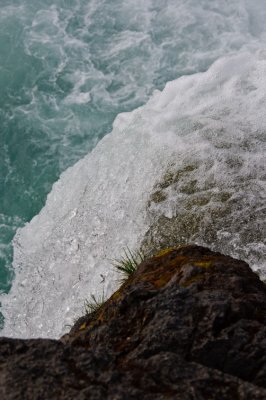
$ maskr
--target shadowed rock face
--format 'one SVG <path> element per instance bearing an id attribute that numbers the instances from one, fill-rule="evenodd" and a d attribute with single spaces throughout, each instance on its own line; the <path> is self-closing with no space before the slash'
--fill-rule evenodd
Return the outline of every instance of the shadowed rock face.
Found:
<path id="1" fill-rule="evenodd" d="M 137 270 L 97 312 L 80 318 L 69 333 L 59 341 L 39 339 L 29 340 L 0 339 L 0 399 L 126 399 L 180 399 L 185 400 L 266 399 L 266 287 L 245 263 L 198 246 L 186 246 L 179 248 L 166 250 L 141 264 Z"/>

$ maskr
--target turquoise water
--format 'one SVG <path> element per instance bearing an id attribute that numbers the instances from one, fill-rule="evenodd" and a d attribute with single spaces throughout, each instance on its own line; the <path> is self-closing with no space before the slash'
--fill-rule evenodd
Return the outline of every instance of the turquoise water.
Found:
<path id="1" fill-rule="evenodd" d="M 258 10 L 249 7 L 250 1 L 209 1 L 205 0 L 175 1 L 168 0 L 154 1 L 58 0 L 54 1 L 2 0 L 0 14 L 0 291 L 8 293 L 14 277 L 12 266 L 12 240 L 17 228 L 22 226 L 41 210 L 54 182 L 59 178 L 61 172 L 88 153 L 104 135 L 111 131 L 113 120 L 118 113 L 132 110 L 147 101 L 154 89 L 162 89 L 166 82 L 180 76 L 206 70 L 213 61 L 225 54 L 252 46 L 264 37 L 263 21 L 266 7 L 260 2 L 256 3 Z"/>

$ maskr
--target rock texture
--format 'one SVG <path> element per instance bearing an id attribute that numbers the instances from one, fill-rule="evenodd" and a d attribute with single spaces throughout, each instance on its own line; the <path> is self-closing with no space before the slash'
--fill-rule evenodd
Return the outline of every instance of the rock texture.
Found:
<path id="1" fill-rule="evenodd" d="M 93 313 L 80 318 L 70 332 L 59 341 L 47 340 L 17 340 L 5 338 L 0 339 L 0 399 L 111 399 L 115 400 L 145 399 L 216 400 L 231 399 L 266 399 L 266 287 L 245 263 L 198 246 L 186 246 L 179 248 L 166 250 L 141 264 L 136 271 L 106 303 Z"/>

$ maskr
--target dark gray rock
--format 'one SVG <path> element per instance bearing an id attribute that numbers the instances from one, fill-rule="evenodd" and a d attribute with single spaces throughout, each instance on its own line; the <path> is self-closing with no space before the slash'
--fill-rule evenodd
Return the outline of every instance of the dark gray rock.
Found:
<path id="1" fill-rule="evenodd" d="M 4 338 L 0 339 L 0 399 L 50 400 L 55 399 L 152 399 L 209 400 L 266 399 L 266 287 L 245 263 L 198 246 L 186 246 L 180 248 L 167 250 L 141 264 L 136 271 L 106 303 L 95 312 L 79 319 L 70 332 L 59 341 L 51 340 L 19 340 Z"/>

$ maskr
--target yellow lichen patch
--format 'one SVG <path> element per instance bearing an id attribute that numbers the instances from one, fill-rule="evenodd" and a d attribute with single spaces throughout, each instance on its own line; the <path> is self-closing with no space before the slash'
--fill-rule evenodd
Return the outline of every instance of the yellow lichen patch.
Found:
<path id="1" fill-rule="evenodd" d="M 79 328 L 79 330 L 84 330 L 86 327 L 86 323 L 83 323 Z"/>
<path id="2" fill-rule="evenodd" d="M 120 296 L 121 298 L 121 289 L 119 289 L 114 293 L 112 294 L 114 295 L 112 295 L 110 300 L 117 300 Z"/>
<path id="3" fill-rule="evenodd" d="M 163 276 L 159 279 L 158 279 L 153 282 L 154 286 L 158 289 L 163 287 L 168 283 L 172 276 Z"/>
<path id="4" fill-rule="evenodd" d="M 103 311 L 97 316 L 97 317 L 96 321 L 99 322 L 103 322 L 105 318 L 104 317 L 105 315 Z"/>
<path id="5" fill-rule="evenodd" d="M 136 278 L 136 281 L 148 282 L 153 285 L 157 288 L 161 288 L 166 285 L 179 270 L 184 263 L 188 259 L 184 256 L 177 255 L 173 258 L 169 260 L 170 259 L 164 260 L 165 253 L 164 255 L 157 256 L 155 257 L 156 261 L 153 268 L 146 271 L 148 272 L 144 272 Z M 172 250 L 169 250 L 169 254 L 171 254 Z M 166 256 L 168 253 L 166 251 Z"/>
<path id="6" fill-rule="evenodd" d="M 194 265 L 201 268 L 205 268 L 206 269 L 211 267 L 212 265 L 212 261 L 196 261 L 198 262 L 194 262 Z"/>
<path id="7" fill-rule="evenodd" d="M 182 275 L 179 275 L 179 272 L 185 265 L 198 267 L 199 269 L 197 274 L 185 281 L 186 287 L 195 281 L 200 280 L 203 275 L 204 277 L 204 270 L 205 270 L 213 266 L 213 260 L 210 256 L 200 257 L 200 259 L 189 260 L 187 256 L 178 254 L 178 250 L 181 248 L 189 247 L 189 245 L 185 245 L 177 247 L 167 248 L 159 252 L 155 257 L 156 260 L 153 267 L 153 264 L 148 271 L 143 273 L 140 280 L 147 281 L 152 284 L 157 288 L 163 288 L 177 273 L 177 280 L 178 282 Z M 166 257 L 169 255 L 171 257 Z"/>
<path id="8" fill-rule="evenodd" d="M 120 298 L 122 294 L 124 289 L 130 282 L 131 280 L 132 282 L 132 277 L 133 273 L 131 276 L 129 276 L 127 280 L 119 287 L 117 291 L 113 293 L 111 297 L 109 298 L 108 303 L 111 303 L 115 301 Z"/>
<path id="9" fill-rule="evenodd" d="M 155 256 L 157 258 L 161 257 L 171 252 L 177 248 L 171 247 L 167 248 L 166 248 L 158 252 Z"/>

